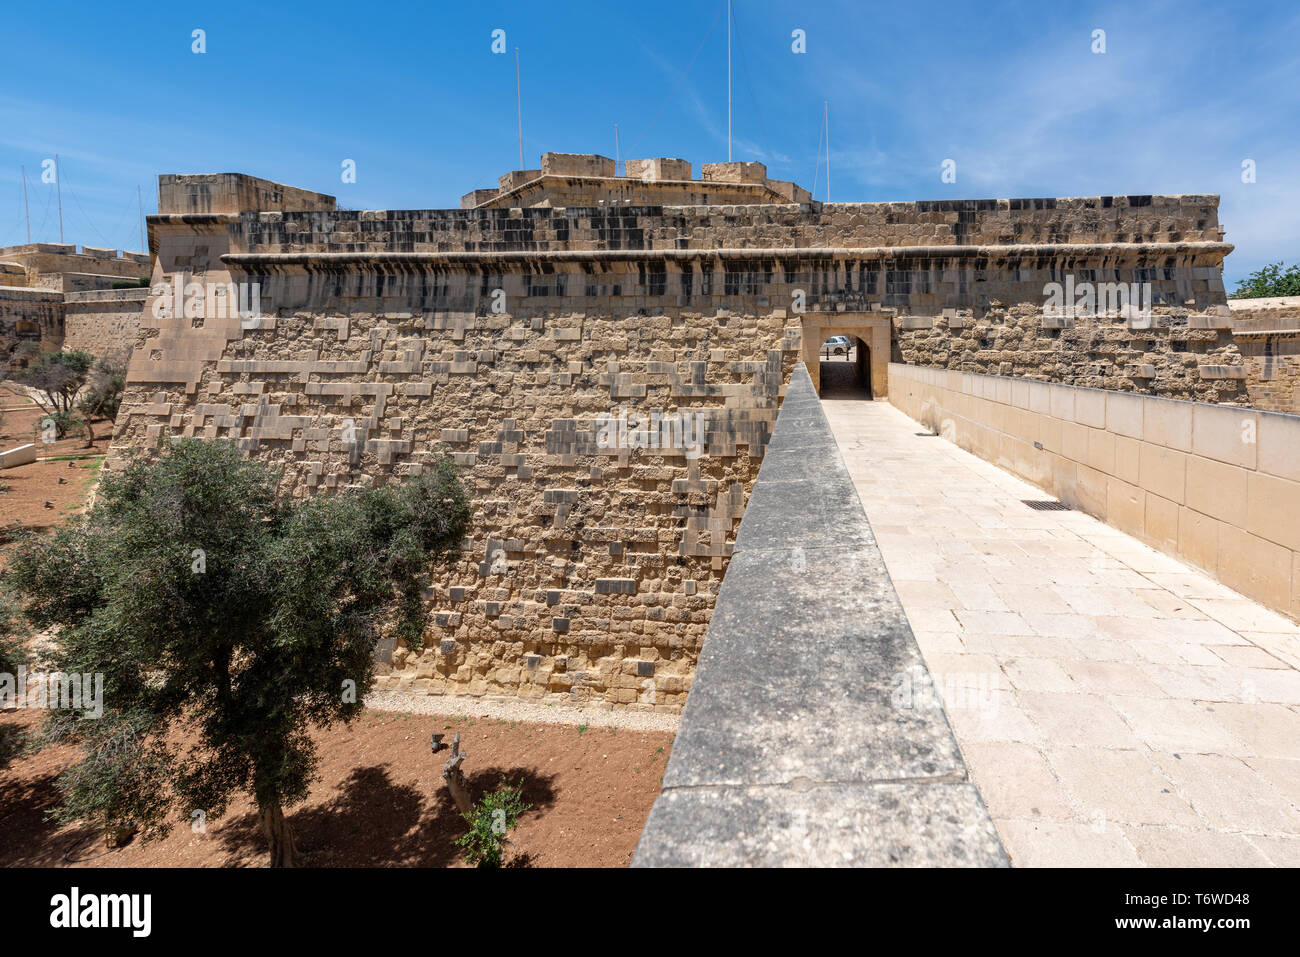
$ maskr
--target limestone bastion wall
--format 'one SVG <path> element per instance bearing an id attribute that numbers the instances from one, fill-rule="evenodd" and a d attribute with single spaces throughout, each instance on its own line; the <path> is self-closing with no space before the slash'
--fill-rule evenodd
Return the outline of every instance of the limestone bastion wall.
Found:
<path id="1" fill-rule="evenodd" d="M 124 289 L 103 289 L 81 292 L 68 292 L 64 294 L 65 321 L 62 349 L 86 351 L 99 358 L 126 359 L 137 336 L 143 305 L 150 295 L 147 288 Z"/>
<path id="2" fill-rule="evenodd" d="M 688 306 L 719 283 L 724 296 L 753 297 L 756 306 L 797 310 L 795 290 L 807 312 L 893 312 L 893 354 L 877 359 L 1216 402 L 1246 404 L 1245 369 L 1234 344 L 1220 266 L 1231 245 L 1222 242 L 1215 195 L 857 204 L 715 205 L 494 210 L 271 214 L 246 221 L 249 239 L 267 253 L 346 255 L 350 252 L 381 251 L 414 257 L 431 252 L 634 251 L 645 253 L 645 277 L 620 295 L 664 292 L 668 305 Z M 1045 286 L 1050 282 L 1071 289 L 1122 285 L 1150 308 L 1149 321 L 1135 323 L 1113 302 L 1059 323 L 1045 317 Z M 702 249 L 719 252 L 713 261 L 697 257 Z M 535 285 L 549 283 L 542 265 Z"/>
<path id="3" fill-rule="evenodd" d="M 431 692 L 505 693 L 676 710 L 683 704 L 741 515 L 805 334 L 856 315 L 890 317 L 893 351 L 910 350 L 923 362 L 922 345 L 957 317 L 993 323 L 1010 311 L 1041 314 L 1044 282 L 1068 269 L 1106 269 L 1131 282 L 1150 271 L 1163 304 L 1201 317 L 1224 302 L 1216 267 L 1230 246 L 1221 242 L 1215 196 L 870 203 L 339 211 L 321 194 L 207 178 L 198 194 L 188 193 L 186 177 L 166 177 L 159 214 L 149 219 L 155 274 L 142 314 L 107 471 L 173 436 L 228 438 L 284 470 L 287 487 L 303 495 L 402 479 L 445 451 L 464 465 L 476 508 L 460 560 L 433 581 L 434 622 L 420 649 L 381 648 L 381 686 Z M 703 415 L 702 448 L 657 448 L 644 423 L 655 413 Z M 1068 351 L 1022 374 L 1065 377 L 1077 373 Z M 602 442 L 602 422 L 625 415 L 626 429 Z M 277 208 L 234 211 L 248 194 Z M 1205 380 L 1181 367 L 1187 392 Z"/>
<path id="4" fill-rule="evenodd" d="M 258 265 L 253 273 L 223 264 L 229 223 L 213 227 L 155 225 L 160 240 L 155 288 L 179 273 L 217 285 L 257 277 L 262 320 L 245 320 L 212 297 L 195 315 L 156 318 L 156 295 L 146 302 L 109 468 L 119 467 L 128 449 L 154 448 L 166 434 L 234 438 L 248 451 L 284 469 L 289 488 L 303 494 L 399 479 L 446 451 L 464 465 L 476 508 L 460 561 L 437 574 L 431 594 L 434 622 L 420 650 L 388 648 L 380 686 L 429 691 L 503 692 L 676 709 L 683 703 L 748 489 L 753 482 L 800 339 L 777 310 L 719 312 L 706 301 L 670 315 L 650 296 L 617 296 L 640 280 L 637 264 L 615 264 L 601 280 L 604 294 L 586 295 L 581 264 L 567 264 L 541 278 L 508 264 L 389 270 L 377 263 L 350 262 L 324 273 L 319 264 Z M 686 414 L 686 422 L 644 434 L 653 412 Z M 628 431 L 601 446 L 601 416 L 621 419 Z M 559 284 L 578 292 L 560 299 Z"/>
<path id="5" fill-rule="evenodd" d="M 1229 301 L 1234 325 L 1234 337 L 1241 353 L 1248 373 L 1246 384 L 1252 407 L 1264 410 L 1300 414 L 1300 296 L 1253 299 L 1238 299 Z"/>
<path id="6" fill-rule="evenodd" d="M 140 315 L 142 289 L 127 290 L 123 296 L 111 289 L 113 282 L 138 279 L 150 274 L 150 254 L 95 247 L 60 243 L 33 243 L 0 248 L 0 364 L 10 365 L 19 344 L 32 341 L 45 350 L 83 347 L 76 342 L 90 342 L 113 353 L 124 353 Z M 73 344 L 65 340 L 69 322 L 77 328 Z"/>

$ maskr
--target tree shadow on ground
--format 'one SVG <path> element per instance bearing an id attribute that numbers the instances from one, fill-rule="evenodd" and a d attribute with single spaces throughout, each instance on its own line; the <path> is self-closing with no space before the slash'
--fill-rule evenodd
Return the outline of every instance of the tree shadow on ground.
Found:
<path id="1" fill-rule="evenodd" d="M 88 826 L 79 826 L 60 835 L 60 824 L 46 818 L 59 806 L 61 797 L 56 787 L 57 772 L 21 778 L 12 774 L 0 777 L 0 833 L 6 836 L 0 843 L 0 867 L 45 867 L 62 866 L 104 849 L 102 831 Z M 91 842 L 96 838 L 100 841 L 98 845 Z"/>
<path id="2" fill-rule="evenodd" d="M 355 769 L 338 787 L 335 795 L 325 804 L 303 808 L 288 815 L 302 867 L 380 867 L 393 866 L 444 867 L 463 858 L 463 850 L 454 843 L 468 828 L 438 776 L 436 794 L 391 779 L 388 764 Z M 470 791 L 475 802 L 505 780 L 512 785 L 521 784 L 524 801 L 533 806 L 530 815 L 555 803 L 554 776 L 539 773 L 532 769 L 491 767 L 468 774 Z M 266 855 L 267 846 L 257 814 L 247 813 L 222 825 L 219 836 L 227 856 L 226 866 L 244 866 L 250 856 Z M 532 856 L 520 853 L 510 866 L 528 866 Z"/>

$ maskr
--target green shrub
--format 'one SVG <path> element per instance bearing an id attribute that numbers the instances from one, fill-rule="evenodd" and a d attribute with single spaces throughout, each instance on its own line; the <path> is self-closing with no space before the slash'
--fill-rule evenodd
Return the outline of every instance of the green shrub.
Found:
<path id="1" fill-rule="evenodd" d="M 18 613 L 18 607 L 7 594 L 0 593 L 0 674 L 8 675 L 12 680 L 20 667 L 30 663 L 23 643 L 24 629 Z M 26 742 L 26 734 L 17 726 L 10 724 L 0 725 L 0 769 L 5 768 L 15 756 L 21 752 Z"/>
<path id="2" fill-rule="evenodd" d="M 530 809 L 531 805 L 524 803 L 522 797 L 522 785 L 511 787 L 504 779 L 496 790 L 484 796 L 475 806 L 472 814 L 464 816 L 470 827 L 469 831 L 455 842 L 466 849 L 466 859 L 469 864 L 484 867 L 498 867 L 501 863 L 508 832 L 515 828 L 522 813 Z"/>
<path id="3" fill-rule="evenodd" d="M 85 427 L 85 421 L 73 412 L 60 410 L 42 415 L 35 423 L 35 433 L 44 441 L 54 441 L 76 436 L 81 434 Z"/>

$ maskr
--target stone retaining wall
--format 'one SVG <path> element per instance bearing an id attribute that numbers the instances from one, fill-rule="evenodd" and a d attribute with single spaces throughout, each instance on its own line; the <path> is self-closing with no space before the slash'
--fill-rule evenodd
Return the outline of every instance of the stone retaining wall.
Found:
<path id="1" fill-rule="evenodd" d="M 890 401 L 909 415 L 965 449 L 1041 487 L 1064 502 L 1201 569 L 1238 592 L 1291 618 L 1300 619 L 1300 416 L 983 375 L 892 365 Z M 1300 662 L 1300 645 L 1280 652 L 1285 659 Z"/>
<path id="2" fill-rule="evenodd" d="M 21 343 L 32 342 L 47 348 L 55 347 L 62 340 L 64 328 L 63 293 L 55 290 L 23 287 L 0 287 L 0 364 L 6 363 Z"/>

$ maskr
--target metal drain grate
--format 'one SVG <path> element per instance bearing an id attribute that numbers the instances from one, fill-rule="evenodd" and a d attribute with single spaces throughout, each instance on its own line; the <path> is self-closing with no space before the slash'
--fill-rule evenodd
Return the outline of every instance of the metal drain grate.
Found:
<path id="1" fill-rule="evenodd" d="M 1034 510 L 1047 511 L 1068 511 L 1072 509 L 1068 506 L 1058 501 L 1044 500 L 1022 500 L 1023 504 Z"/>

